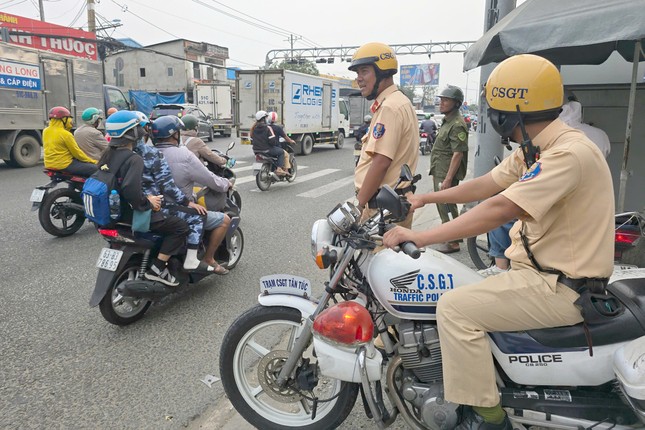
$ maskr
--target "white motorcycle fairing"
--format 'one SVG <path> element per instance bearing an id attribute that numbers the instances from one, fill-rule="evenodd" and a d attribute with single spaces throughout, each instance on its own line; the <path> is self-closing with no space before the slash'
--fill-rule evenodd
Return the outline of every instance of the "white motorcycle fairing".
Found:
<path id="1" fill-rule="evenodd" d="M 483 277 L 462 263 L 431 249 L 426 248 L 418 259 L 414 259 L 402 253 L 397 253 L 390 249 L 383 250 L 374 255 L 368 256 L 365 262 L 361 263 L 361 268 L 366 274 L 369 283 L 378 300 L 389 313 L 398 318 L 418 320 L 436 320 L 436 304 L 443 293 L 457 287 L 482 281 Z"/>

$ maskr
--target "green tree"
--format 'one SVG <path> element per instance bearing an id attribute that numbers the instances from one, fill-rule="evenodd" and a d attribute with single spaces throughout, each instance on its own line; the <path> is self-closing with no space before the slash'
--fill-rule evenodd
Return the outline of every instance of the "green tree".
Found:
<path id="1" fill-rule="evenodd" d="M 414 105 L 414 99 L 415 95 L 414 92 L 414 88 L 410 86 L 399 86 L 400 91 L 402 91 L 404 95 L 406 95 L 410 100 Z"/>
<path id="2" fill-rule="evenodd" d="M 274 62 L 267 68 L 272 69 L 281 69 L 290 70 L 298 72 L 312 75 L 319 76 L 319 71 L 315 63 L 311 61 L 304 59 L 294 59 L 290 60 L 289 59 L 279 62 Z"/>

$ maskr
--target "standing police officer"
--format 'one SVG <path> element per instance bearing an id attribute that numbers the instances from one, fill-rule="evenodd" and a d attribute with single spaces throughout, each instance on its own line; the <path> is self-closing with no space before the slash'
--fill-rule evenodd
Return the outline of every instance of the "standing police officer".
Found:
<path id="1" fill-rule="evenodd" d="M 349 70 L 357 73 L 356 81 L 363 97 L 373 101 L 371 108 L 372 115 L 371 124 L 363 144 L 360 158 L 355 170 L 355 184 L 359 209 L 363 210 L 365 206 L 384 183 L 394 187 L 400 175 L 401 166 L 406 163 L 414 173 L 418 160 L 418 124 L 414 109 L 409 99 L 394 84 L 393 76 L 398 70 L 398 63 L 394 52 L 387 44 L 372 42 L 361 46 L 354 54 Z M 412 222 L 412 213 L 402 224 L 410 227 Z M 403 194 L 412 190 L 408 187 L 398 191 Z M 367 211 L 362 216 L 369 216 L 371 212 Z"/>
<path id="2" fill-rule="evenodd" d="M 433 176 L 434 191 L 444 190 L 458 185 L 460 180 L 464 179 L 467 170 L 468 150 L 468 131 L 467 126 L 459 110 L 464 100 L 463 92 L 456 86 L 449 85 L 439 93 L 440 101 L 440 112 L 445 115 L 431 151 L 431 164 L 429 174 Z M 437 204 L 437 208 L 443 224 L 449 222 L 451 213 L 453 220 L 459 216 L 456 204 Z M 449 253 L 460 251 L 459 241 L 442 243 L 437 249 L 439 252 Z"/>
<path id="3" fill-rule="evenodd" d="M 446 400 L 468 406 L 458 429 L 512 429 L 500 402 L 488 332 L 518 331 L 578 324 L 583 319 L 574 303 L 579 297 L 579 287 L 597 287 L 602 290 L 613 270 L 614 228 L 614 197 L 610 171 L 602 153 L 581 131 L 569 127 L 557 118 L 564 98 L 561 75 L 554 65 L 542 57 L 526 54 L 512 57 L 499 64 L 490 75 L 485 92 L 491 126 L 502 136 L 521 143 L 520 147 L 489 173 L 455 187 L 424 195 L 408 195 L 414 209 L 428 203 L 463 203 L 487 199 L 458 218 L 431 230 L 416 233 L 398 226 L 384 235 L 384 245 L 392 247 L 406 241 L 412 241 L 421 246 L 482 234 L 513 219 L 518 218 L 510 233 L 512 242 L 505 255 L 511 260 L 511 270 L 444 293 L 437 304 L 437 321 L 443 361 Z"/>

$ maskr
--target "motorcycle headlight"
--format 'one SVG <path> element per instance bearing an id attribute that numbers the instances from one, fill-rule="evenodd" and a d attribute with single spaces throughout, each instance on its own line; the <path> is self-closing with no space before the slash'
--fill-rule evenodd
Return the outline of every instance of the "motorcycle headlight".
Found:
<path id="1" fill-rule="evenodd" d="M 333 232 L 329 224 L 326 219 L 320 219 L 315 222 L 312 228 L 311 241 L 311 250 L 312 256 L 315 262 L 318 253 L 325 246 L 330 246 L 332 242 L 333 238 Z"/>
<path id="2" fill-rule="evenodd" d="M 360 217 L 360 212 L 352 202 L 346 202 L 337 206 L 330 213 L 327 218 L 329 225 L 333 231 L 339 234 L 343 234 L 348 232 L 353 224 L 359 221 Z"/>

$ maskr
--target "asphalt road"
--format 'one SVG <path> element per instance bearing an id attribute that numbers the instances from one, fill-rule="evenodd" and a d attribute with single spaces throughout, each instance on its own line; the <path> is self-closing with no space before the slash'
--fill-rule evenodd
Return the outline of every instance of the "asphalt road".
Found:
<path id="1" fill-rule="evenodd" d="M 273 273 L 293 273 L 321 282 L 324 278 L 310 258 L 310 229 L 313 221 L 323 216 L 338 202 L 352 196 L 352 184 L 346 181 L 336 190 L 314 198 L 297 195 L 352 175 L 352 148 L 348 145 L 339 151 L 330 146 L 318 148 L 309 157 L 300 157 L 300 180 L 271 187 L 268 192 L 258 192 L 254 180 L 239 185 L 243 206 L 241 227 L 245 236 L 245 247 L 240 264 L 227 276 L 211 276 L 152 307 L 141 321 L 127 327 L 115 327 L 104 321 L 97 308 L 90 308 L 88 304 L 96 276 L 95 262 L 104 242 L 89 223 L 70 238 L 53 238 L 40 227 L 36 212 L 30 212 L 29 196 L 34 187 L 48 182 L 41 166 L 25 169 L 12 169 L 0 162 L 0 233 L 2 240 L 0 251 L 0 319 L 2 362 L 0 369 L 0 428 L 136 428 L 165 429 L 182 428 L 224 395 L 220 383 L 209 387 L 201 381 L 208 375 L 216 375 L 220 342 L 224 331 L 241 310 L 255 304 L 261 275 Z M 238 146 L 232 152 L 238 159 L 239 179 L 252 176 L 250 146 Z M 212 146 L 223 149 L 231 139 L 216 139 Z"/>
<path id="2" fill-rule="evenodd" d="M 225 330 L 241 311 L 255 305 L 261 276 L 274 273 L 288 273 L 310 278 L 316 295 L 320 293 L 327 272 L 318 270 L 310 257 L 310 228 L 315 220 L 323 217 L 338 203 L 353 196 L 353 149 L 349 138 L 344 148 L 337 150 L 330 146 L 315 147 L 311 155 L 298 158 L 299 176 L 293 184 L 276 184 L 264 193 L 256 188 L 251 167 L 253 157 L 250 147 L 238 145 L 231 153 L 238 159 L 238 186 L 243 202 L 241 227 L 246 240 L 240 264 L 226 276 L 211 276 L 152 306 L 143 319 L 128 327 L 114 327 L 103 319 L 98 308 L 90 308 L 88 304 L 97 273 L 96 260 L 105 243 L 89 223 L 69 238 L 53 238 L 40 227 L 36 212 L 30 212 L 29 198 L 33 188 L 48 182 L 41 165 L 26 169 L 12 169 L 0 161 L 0 262 L 0 349 L 2 353 L 0 372 L 0 428 L 156 429 L 203 428 L 204 417 L 219 413 L 226 415 L 216 426 L 227 422 L 238 430 L 250 427 L 227 406 L 221 383 L 216 382 L 210 386 L 201 381 L 210 375 L 218 377 L 219 348 Z M 365 418 L 358 402 L 345 428 L 372 428 L 374 424 Z M 217 138 L 210 146 L 223 150 L 231 139 Z M 428 157 L 422 157 L 420 170 L 427 170 Z M 427 187 L 430 181 L 426 175 L 420 185 Z"/>

